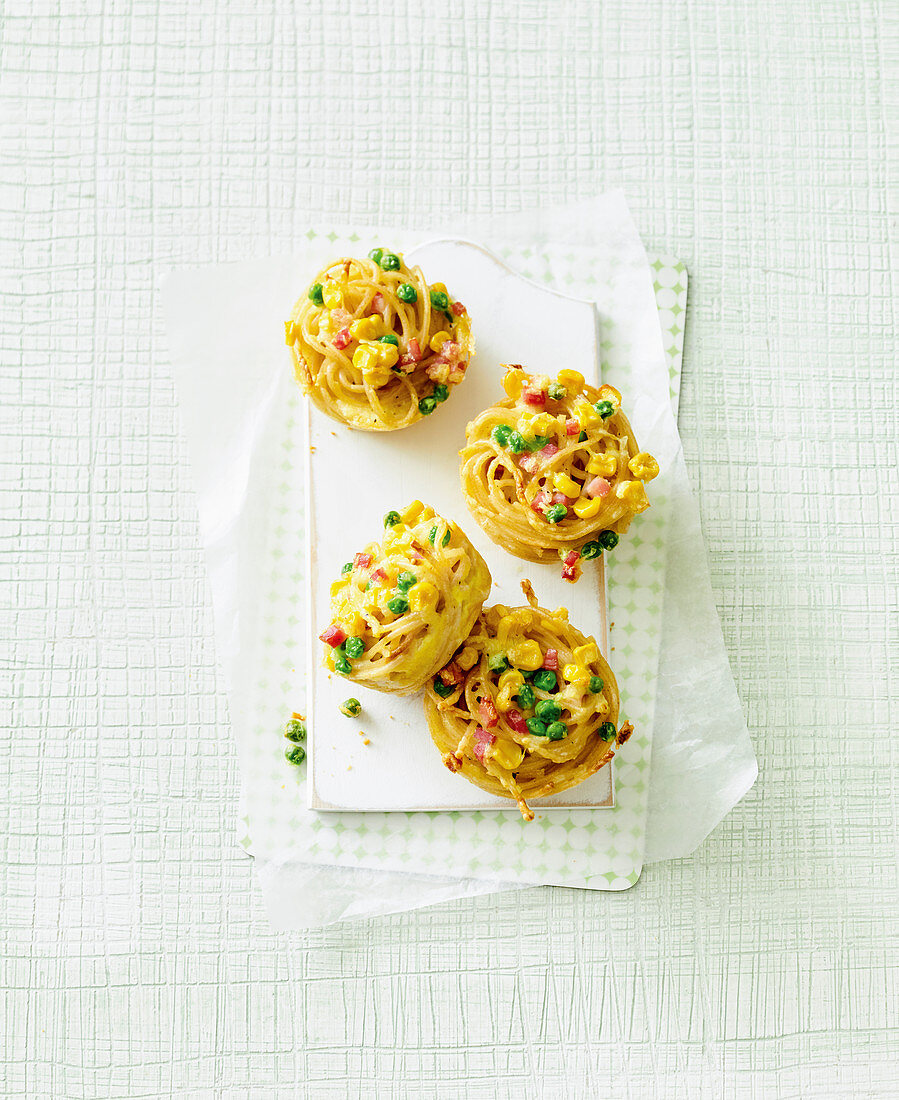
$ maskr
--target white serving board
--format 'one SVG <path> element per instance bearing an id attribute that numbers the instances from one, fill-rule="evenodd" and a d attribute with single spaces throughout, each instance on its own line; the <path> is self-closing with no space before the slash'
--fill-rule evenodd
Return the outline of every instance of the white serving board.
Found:
<path id="1" fill-rule="evenodd" d="M 541 606 L 568 606 L 573 624 L 594 637 L 608 657 L 607 599 L 602 561 L 584 564 L 584 576 L 574 585 L 561 580 L 561 563 L 538 565 L 518 560 L 493 544 L 470 516 L 460 488 L 457 451 L 464 445 L 466 424 L 501 395 L 502 363 L 520 363 L 530 370 L 553 374 L 563 367 L 579 370 L 590 383 L 599 384 L 598 325 L 594 304 L 564 296 L 521 278 L 481 246 L 461 240 L 438 240 L 407 252 L 408 261 L 420 265 L 428 281 L 443 281 L 470 312 L 477 352 L 463 383 L 433 415 L 404 430 L 386 433 L 352 432 L 307 404 L 309 446 L 306 459 L 307 630 L 308 634 L 307 721 L 310 739 L 308 805 L 317 810 L 397 811 L 483 809 L 518 811 L 510 801 L 494 797 L 445 769 L 428 732 L 421 694 L 403 698 L 360 688 L 323 666 L 320 633 L 329 622 L 329 588 L 344 562 L 383 533 L 382 515 L 418 498 L 461 526 L 487 562 L 494 584 L 487 603 L 524 604 L 520 581 L 531 578 Z M 610 807 L 614 802 L 611 764 L 576 788 L 532 803 L 537 806 Z M 350 695 L 359 697 L 364 712 L 355 720 L 339 713 L 340 703 Z"/>

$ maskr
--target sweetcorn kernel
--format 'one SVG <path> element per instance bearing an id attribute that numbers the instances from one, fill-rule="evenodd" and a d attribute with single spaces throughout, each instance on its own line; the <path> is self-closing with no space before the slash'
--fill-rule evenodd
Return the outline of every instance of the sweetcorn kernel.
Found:
<path id="1" fill-rule="evenodd" d="M 591 664 L 599 659 L 599 652 L 598 647 L 595 642 L 589 642 L 574 649 L 573 654 L 575 661 L 585 666 Z"/>
<path id="2" fill-rule="evenodd" d="M 622 502 L 626 504 L 634 513 L 641 513 L 649 507 L 649 503 L 642 480 L 622 482 L 616 488 L 616 494 Z"/>
<path id="3" fill-rule="evenodd" d="M 517 669 L 508 669 L 501 674 L 498 683 L 498 687 L 501 692 L 510 687 L 514 687 L 516 691 L 524 684 L 524 676 Z"/>
<path id="4" fill-rule="evenodd" d="M 616 473 L 618 465 L 618 460 L 616 454 L 608 453 L 599 454 L 592 456 L 589 460 L 586 468 L 588 473 L 608 478 Z"/>
<path id="5" fill-rule="evenodd" d="M 564 369 L 559 372 L 557 377 L 558 383 L 567 389 L 569 395 L 576 395 L 582 393 L 585 382 L 584 376 L 580 373 L 573 370 Z"/>
<path id="6" fill-rule="evenodd" d="M 419 500 L 413 500 L 401 513 L 401 517 L 404 523 L 411 525 L 420 518 L 429 518 L 428 513 L 433 516 L 433 512 Z"/>
<path id="7" fill-rule="evenodd" d="M 592 499 L 587 497 L 581 497 L 573 503 L 572 509 L 577 517 L 581 519 L 589 519 L 595 517 L 601 509 L 603 503 L 602 498 L 597 497 Z"/>
<path id="8" fill-rule="evenodd" d="M 491 760 L 499 766 L 508 770 L 513 771 L 520 766 L 524 755 L 523 748 L 513 741 L 497 740 L 490 750 L 489 755 Z"/>
<path id="9" fill-rule="evenodd" d="M 439 352 L 443 345 L 445 344 L 451 335 L 445 331 L 437 331 L 431 338 L 428 345 L 431 350 L 435 352 Z"/>
<path id="10" fill-rule="evenodd" d="M 517 399 L 521 394 L 526 376 L 524 372 L 515 368 L 511 368 L 504 377 L 502 384 L 505 391 L 510 397 Z"/>
<path id="11" fill-rule="evenodd" d="M 544 658 L 539 644 L 532 640 L 525 640 L 510 647 L 507 651 L 508 660 L 515 666 L 528 671 L 535 671 L 542 666 Z"/>
<path id="12" fill-rule="evenodd" d="M 478 660 L 478 654 L 476 649 L 472 646 L 465 646 L 455 658 L 456 662 L 463 671 L 471 669 Z"/>
<path id="13" fill-rule="evenodd" d="M 568 497 L 573 498 L 579 497 L 581 492 L 581 485 L 565 473 L 557 473 L 554 477 L 554 485 L 557 490 L 563 493 Z"/>
<path id="14" fill-rule="evenodd" d="M 586 401 L 579 401 L 574 409 L 574 415 L 578 422 L 582 430 L 601 422 L 601 418 L 594 407 Z"/>
<path id="15" fill-rule="evenodd" d="M 640 452 L 631 459 L 628 464 L 628 468 L 634 476 L 641 481 L 645 482 L 651 480 L 657 476 L 659 472 L 659 467 L 658 463 L 653 456 L 646 452 Z"/>
<path id="16" fill-rule="evenodd" d="M 328 309 L 334 309 L 343 306 L 343 298 L 341 290 L 339 286 L 335 281 L 329 279 L 325 281 L 322 291 L 322 296 L 324 304 Z"/>
<path id="17" fill-rule="evenodd" d="M 378 315 L 372 315 L 352 322 L 349 327 L 350 335 L 357 340 L 375 340 L 383 334 L 384 328 L 383 319 Z"/>
<path id="18" fill-rule="evenodd" d="M 436 586 L 429 582 L 419 582 L 411 587 L 408 591 L 408 599 L 411 610 L 418 612 L 428 611 L 437 606 L 438 592 Z"/>

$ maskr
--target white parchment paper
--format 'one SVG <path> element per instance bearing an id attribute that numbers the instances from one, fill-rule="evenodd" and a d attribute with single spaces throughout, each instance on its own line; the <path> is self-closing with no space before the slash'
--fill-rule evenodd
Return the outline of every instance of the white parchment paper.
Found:
<path id="1" fill-rule="evenodd" d="M 513 219 L 453 226 L 452 232 L 479 239 L 502 254 L 504 244 L 525 243 L 549 264 L 584 248 L 601 251 L 617 271 L 615 290 L 600 306 L 613 311 L 616 327 L 629 333 L 638 370 L 630 379 L 628 410 L 639 438 L 650 438 L 666 464 L 670 500 L 663 548 L 667 564 L 644 860 L 687 855 L 750 787 L 756 775 L 755 761 L 729 669 L 709 583 L 697 509 L 685 471 L 671 403 L 649 267 L 622 196 L 614 195 L 580 207 L 521 215 Z M 245 296 L 246 325 L 231 316 L 221 328 L 228 341 L 228 363 L 242 358 L 248 369 L 222 375 L 214 343 L 223 335 L 196 327 L 197 303 L 206 296 L 204 316 L 214 313 L 215 300 L 235 273 L 234 266 L 171 277 L 164 296 L 178 387 L 199 495 L 202 533 L 209 563 L 219 649 L 229 689 L 235 724 L 252 722 L 253 716 L 244 712 L 254 671 L 246 661 L 258 641 L 246 631 L 263 629 L 252 611 L 259 594 L 240 580 L 247 556 L 253 553 L 253 526 L 269 505 L 267 484 L 277 475 L 277 442 L 264 434 L 268 413 L 292 385 L 287 370 L 249 369 L 260 356 L 251 319 L 268 310 L 273 260 L 240 266 L 244 286 L 259 286 L 259 301 L 250 290 Z M 269 846 L 254 853 L 272 921 L 279 928 L 398 910 L 509 886 L 488 876 L 464 879 L 309 864 Z M 589 286 L 561 287 L 581 296 L 591 296 Z M 450 226 L 436 225 L 424 235 L 450 233 Z M 245 278 L 252 267 L 259 280 Z M 309 273 L 318 266 L 310 254 Z"/>

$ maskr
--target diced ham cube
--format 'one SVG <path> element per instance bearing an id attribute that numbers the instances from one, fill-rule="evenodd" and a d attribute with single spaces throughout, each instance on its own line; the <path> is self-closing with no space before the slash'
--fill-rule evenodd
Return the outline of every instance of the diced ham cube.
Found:
<path id="1" fill-rule="evenodd" d="M 467 312 L 465 307 L 460 301 L 454 301 L 451 306 L 452 313 L 456 316 L 463 316 Z"/>
<path id="2" fill-rule="evenodd" d="M 549 458 L 558 453 L 559 448 L 556 444 L 551 442 L 545 445 L 541 450 L 537 452 L 538 455 L 543 457 L 544 460 Z"/>
<path id="3" fill-rule="evenodd" d="M 453 661 L 442 669 L 439 673 L 440 678 L 444 684 L 456 686 L 462 683 L 464 679 L 464 675 L 461 669 L 455 661 Z"/>
<path id="4" fill-rule="evenodd" d="M 567 505 L 569 502 L 569 498 L 563 493 L 556 491 L 552 495 L 551 500 L 553 504 L 563 504 Z"/>
<path id="5" fill-rule="evenodd" d="M 572 550 L 563 558 L 562 578 L 567 581 L 576 581 L 581 574 L 581 570 L 579 562 L 580 556 L 580 552 L 576 550 Z M 558 658 L 556 653 L 556 667 L 558 667 Z M 547 659 L 549 654 L 547 650 Z"/>
<path id="6" fill-rule="evenodd" d="M 521 469 L 528 473 L 533 474 L 538 468 L 540 464 L 539 460 L 535 454 L 523 454 L 518 456 L 516 461 Z"/>
<path id="7" fill-rule="evenodd" d="M 377 567 L 370 575 L 370 581 L 379 582 L 387 579 L 387 573 L 382 569 Z"/>
<path id="8" fill-rule="evenodd" d="M 345 327 L 338 332 L 332 342 L 334 347 L 339 350 L 342 350 L 348 346 L 352 339 L 350 335 L 349 328 Z"/>
<path id="9" fill-rule="evenodd" d="M 482 726 L 487 729 L 495 727 L 498 722 L 498 714 L 495 706 L 491 698 L 484 696 L 479 703 L 479 716 Z"/>
<path id="10" fill-rule="evenodd" d="M 353 563 L 354 568 L 365 569 L 371 565 L 372 561 L 372 556 L 367 553 L 357 553 L 354 557 Z"/>
<path id="11" fill-rule="evenodd" d="M 599 497 L 604 497 L 611 491 L 611 484 L 604 478 L 600 476 L 595 476 L 585 484 L 584 489 L 586 495 L 592 498 Z"/>
<path id="12" fill-rule="evenodd" d="M 474 754 L 479 762 L 484 763 L 488 749 L 495 743 L 496 739 L 495 735 L 484 729 L 478 728 L 475 733 L 474 740 Z"/>
<path id="13" fill-rule="evenodd" d="M 570 418 L 566 420 L 565 428 L 566 426 L 566 435 L 571 436 L 579 436 L 581 429 L 580 424 L 577 419 Z"/>
<path id="14" fill-rule="evenodd" d="M 510 726 L 514 731 L 525 735 L 529 732 L 524 718 L 519 710 L 513 708 L 508 711 L 506 715 L 506 719 Z"/>
<path id="15" fill-rule="evenodd" d="M 337 624 L 330 624 L 320 636 L 320 640 L 335 648 L 340 645 L 346 640 L 347 636 L 346 632 Z"/>
<path id="16" fill-rule="evenodd" d="M 549 494 L 542 490 L 536 493 L 531 503 L 531 507 L 535 512 L 542 513 L 545 508 L 550 502 Z"/>
<path id="17" fill-rule="evenodd" d="M 526 405 L 537 408 L 545 408 L 546 402 L 546 393 L 543 391 L 532 391 L 525 388 L 522 392 L 522 400 Z"/>
<path id="18" fill-rule="evenodd" d="M 544 656 L 543 669 L 557 671 L 559 667 L 558 652 L 556 649 L 548 648 L 545 652 Z"/>

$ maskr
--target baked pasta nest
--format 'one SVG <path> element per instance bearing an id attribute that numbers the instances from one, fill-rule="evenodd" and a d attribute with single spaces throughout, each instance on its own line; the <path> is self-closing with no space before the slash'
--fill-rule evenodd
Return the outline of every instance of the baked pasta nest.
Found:
<path id="1" fill-rule="evenodd" d="M 460 528 L 417 500 L 401 512 L 391 511 L 385 517 L 385 533 L 381 543 L 373 542 L 344 566 L 340 578 L 331 585 L 331 623 L 320 636 L 325 645 L 325 665 L 359 685 L 403 695 L 416 691 L 442 667 L 469 633 L 491 588 L 491 577 L 483 559 Z"/>
<path id="2" fill-rule="evenodd" d="M 366 259 L 343 258 L 324 268 L 296 304 L 284 328 L 298 383 L 317 408 L 334 419 L 358 430 L 387 431 L 404 428 L 432 413 L 460 383 L 475 350 L 468 313 L 462 303 L 452 299 L 443 283 L 428 284 L 419 267 L 406 265 L 402 256 L 378 247 Z"/>
<path id="3" fill-rule="evenodd" d="M 502 382 L 507 396 L 467 425 L 467 445 L 461 452 L 460 476 L 464 496 L 474 518 L 490 538 L 514 556 L 540 563 L 558 556 L 563 562 L 563 577 L 574 582 L 580 574 L 580 561 L 598 557 L 606 549 L 612 549 L 635 515 L 650 507 L 644 485 L 658 474 L 658 465 L 651 455 L 640 452 L 631 427 L 621 408 L 621 395 L 613 386 L 592 387 L 577 371 L 562 370 L 555 381 L 511 367 Z"/>
<path id="4" fill-rule="evenodd" d="M 425 703 L 429 731 L 447 767 L 491 794 L 515 800 L 526 821 L 534 818 L 526 799 L 545 797 L 579 784 L 606 764 L 633 730 L 628 722 L 618 728 L 619 696 L 615 678 L 594 641 L 569 624 L 567 609 L 549 611 L 538 606 L 529 582 L 522 583 L 530 605 L 514 608 L 498 605 L 483 609 L 469 637 L 427 687 Z"/>

